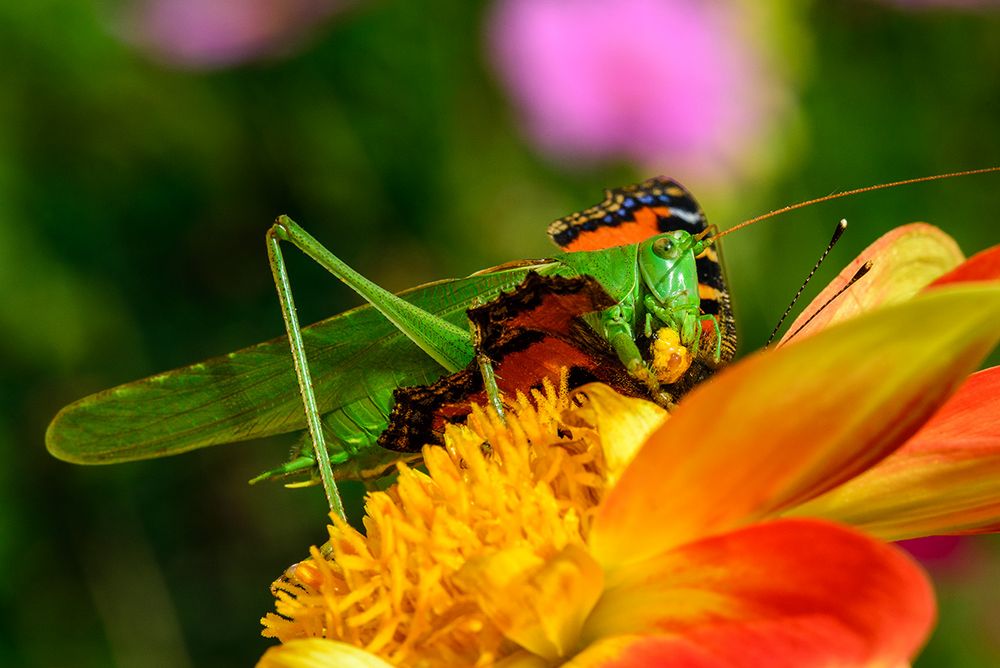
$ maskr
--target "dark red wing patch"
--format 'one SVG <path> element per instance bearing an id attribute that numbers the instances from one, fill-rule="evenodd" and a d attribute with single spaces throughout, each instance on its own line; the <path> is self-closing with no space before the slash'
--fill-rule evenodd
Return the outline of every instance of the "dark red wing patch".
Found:
<path id="1" fill-rule="evenodd" d="M 640 183 L 606 191 L 604 201 L 600 204 L 556 220 L 548 228 L 549 235 L 556 244 L 568 251 L 595 250 L 639 242 L 656 234 L 681 229 L 696 234 L 706 228 L 705 217 L 697 203 L 687 190 L 671 179 L 657 177 Z"/>
<path id="2" fill-rule="evenodd" d="M 469 310 L 469 317 L 476 327 L 479 349 L 492 360 L 499 389 L 507 397 L 541 387 L 545 380 L 558 384 L 563 369 L 567 369 L 571 388 L 593 381 L 603 382 L 630 396 L 645 396 L 644 388 L 629 376 L 608 344 L 580 319 L 582 315 L 609 307 L 614 303 L 596 280 L 587 276 L 568 278 L 553 276 L 544 277 L 532 272 L 519 287 L 485 305 Z M 389 425 L 379 439 L 379 445 L 397 451 L 416 452 L 425 444 L 439 442 L 447 423 L 464 420 L 471 411 L 470 403 L 487 404 L 487 399 L 477 361 L 473 360 L 468 367 L 427 386 L 397 388 Z"/>

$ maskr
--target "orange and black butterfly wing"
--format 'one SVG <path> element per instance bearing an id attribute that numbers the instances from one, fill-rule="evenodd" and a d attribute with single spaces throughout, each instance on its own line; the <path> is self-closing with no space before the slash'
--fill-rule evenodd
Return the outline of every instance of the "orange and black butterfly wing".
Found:
<path id="1" fill-rule="evenodd" d="M 692 195 L 676 181 L 660 176 L 640 183 L 606 191 L 604 202 L 554 221 L 548 228 L 549 237 L 563 249 L 570 252 L 601 249 L 640 242 L 657 234 L 680 230 L 696 235 L 705 232 L 709 227 L 704 213 Z M 722 335 L 722 362 L 728 362 L 735 355 L 736 333 L 730 297 L 719 252 L 714 246 L 696 259 L 702 312 L 716 316 Z"/>
<path id="2" fill-rule="evenodd" d="M 656 176 L 643 182 L 605 191 L 605 200 L 599 204 L 556 220 L 548 228 L 549 237 L 562 249 L 568 251 L 596 250 L 640 242 L 654 235 L 675 230 L 684 230 L 695 235 L 708 227 L 705 215 L 691 194 L 674 180 Z"/>
<path id="3" fill-rule="evenodd" d="M 645 396 L 645 388 L 627 373 L 609 344 L 581 320 L 582 315 L 613 306 L 614 301 L 594 278 L 587 276 L 572 277 L 543 276 L 532 271 L 518 287 L 481 306 L 469 310 L 468 315 L 476 330 L 477 349 L 491 360 L 501 395 L 513 398 L 519 392 L 526 394 L 548 381 L 557 386 L 564 372 L 571 388 L 590 382 L 602 382 L 629 396 Z M 439 442 L 446 425 L 469 417 L 471 403 L 488 404 L 478 361 L 474 359 L 467 367 L 426 386 L 403 387 L 396 390 L 389 425 L 379 439 L 380 446 L 399 451 L 416 452 L 425 444 Z"/>

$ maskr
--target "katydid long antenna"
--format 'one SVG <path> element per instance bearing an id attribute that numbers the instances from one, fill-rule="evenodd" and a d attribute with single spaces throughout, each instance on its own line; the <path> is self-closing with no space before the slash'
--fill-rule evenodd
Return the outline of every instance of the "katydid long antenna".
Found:
<path id="1" fill-rule="evenodd" d="M 783 313 L 772 331 L 765 345 L 766 348 L 771 344 L 785 320 L 809 283 L 817 271 L 836 244 L 847 227 L 847 223 L 846 219 L 841 219 L 836 226 L 831 239 L 826 248 L 818 259 Z"/>
<path id="2" fill-rule="evenodd" d="M 762 221 L 788 212 L 816 204 L 858 194 L 901 186 L 966 176 L 1000 172 L 1000 166 L 989 167 L 907 179 L 881 184 L 853 189 L 789 205 L 749 219 L 735 225 L 721 232 L 709 235 L 710 227 L 695 237 L 697 241 L 705 240 L 703 245 L 710 246 L 726 235 Z M 768 340 L 766 346 L 770 345 L 781 326 L 808 283 L 831 250 L 846 227 L 846 221 L 842 220 L 835 230 L 832 240 L 779 320 Z M 850 281 L 824 304 L 804 323 L 786 338 L 791 338 L 798 334 L 814 318 L 845 292 L 871 269 L 872 264 L 869 260 L 857 272 Z"/>
<path id="3" fill-rule="evenodd" d="M 789 205 L 749 219 L 714 235 L 708 238 L 708 243 L 710 244 L 731 233 L 748 226 L 775 216 L 815 204 L 863 193 L 900 186 L 972 175 L 1000 172 L 1000 166 L 989 167 L 908 179 L 882 184 L 858 188 L 813 199 Z"/>

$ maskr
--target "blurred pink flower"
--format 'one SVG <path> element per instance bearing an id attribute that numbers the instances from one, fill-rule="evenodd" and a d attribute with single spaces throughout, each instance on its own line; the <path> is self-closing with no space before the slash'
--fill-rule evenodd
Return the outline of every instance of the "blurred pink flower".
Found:
<path id="1" fill-rule="evenodd" d="M 142 0 L 129 10 L 124 22 L 125 39 L 138 45 L 162 61 L 178 66 L 199 69 L 219 68 L 258 58 L 292 50 L 312 27 L 345 4 L 342 0 Z"/>
<path id="2" fill-rule="evenodd" d="M 740 5 L 689 0 L 498 0 L 489 27 L 495 62 L 502 79 L 525 116 L 527 131 L 542 150 L 563 161 L 622 159 L 689 177 L 692 171 L 702 173 L 732 164 L 773 124 L 786 95 L 762 53 L 750 41 L 741 24 L 746 20 Z"/>

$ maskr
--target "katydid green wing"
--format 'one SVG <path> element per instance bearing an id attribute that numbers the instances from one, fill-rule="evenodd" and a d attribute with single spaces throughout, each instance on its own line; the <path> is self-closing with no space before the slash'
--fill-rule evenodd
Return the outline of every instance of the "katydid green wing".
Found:
<path id="1" fill-rule="evenodd" d="M 64 408 L 49 426 L 45 439 L 50 452 L 61 459 L 82 464 L 114 463 L 167 456 L 198 448 L 305 429 L 305 419 L 286 337 L 281 337 L 235 352 L 94 394 Z M 385 420 L 392 403 L 392 391 L 399 386 L 428 384 L 446 372 L 373 308 L 366 304 L 303 329 L 303 337 L 322 415 L 369 430 Z M 466 309 L 520 283 L 530 268 L 543 272 L 554 264 L 544 260 L 538 263 L 503 266 L 465 278 L 434 282 L 399 293 L 410 303 L 460 326 L 467 327 Z"/>

